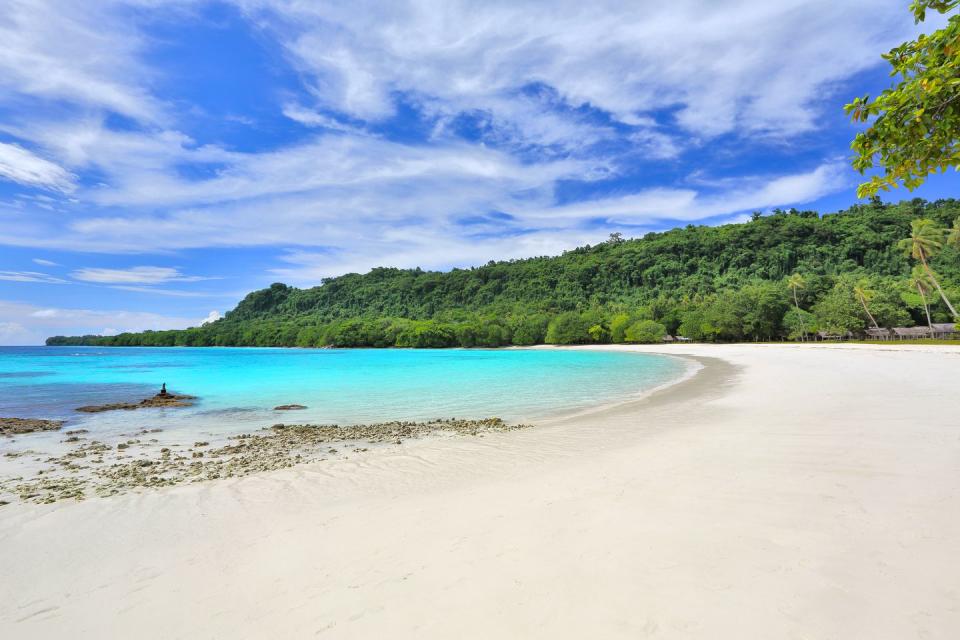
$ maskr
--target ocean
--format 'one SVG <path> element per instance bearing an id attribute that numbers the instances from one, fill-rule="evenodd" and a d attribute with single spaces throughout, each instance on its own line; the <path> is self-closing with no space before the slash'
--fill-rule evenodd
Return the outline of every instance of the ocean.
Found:
<path id="1" fill-rule="evenodd" d="M 171 434 L 201 433 L 221 436 L 258 429 L 278 422 L 352 424 L 393 420 L 421 420 L 443 417 L 479 418 L 496 416 L 512 422 L 530 422 L 632 397 L 684 375 L 688 364 L 677 358 L 645 354 L 576 350 L 453 349 L 437 350 L 358 349 L 194 348 L 11 347 L 0 347 L 0 416 L 68 420 L 64 429 L 88 428 L 92 437 L 107 437 L 141 429 L 160 429 Z M 83 405 L 136 401 L 155 394 L 165 382 L 169 391 L 199 397 L 193 407 L 81 414 L 74 410 Z M 282 404 L 305 404 L 308 409 L 289 412 L 272 410 Z M 42 433 L 19 438 L 42 438 Z"/>

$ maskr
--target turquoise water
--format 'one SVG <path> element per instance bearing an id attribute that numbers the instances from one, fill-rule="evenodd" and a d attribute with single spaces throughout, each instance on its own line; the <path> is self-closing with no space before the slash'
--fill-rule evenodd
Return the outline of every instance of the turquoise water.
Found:
<path id="1" fill-rule="evenodd" d="M 86 347 L 0 347 L 0 416 L 67 419 L 71 428 L 84 427 L 103 434 L 136 428 L 186 429 L 216 433 L 251 430 L 282 421 L 347 424 L 400 419 L 420 420 L 441 417 L 500 417 L 510 421 L 530 421 L 634 396 L 683 375 L 687 365 L 679 359 L 651 355 L 573 350 L 311 350 L 256 348 L 108 348 Z M 197 406 L 184 409 L 152 409 L 85 415 L 73 411 L 80 405 L 139 400 L 157 392 L 162 382 L 171 391 L 199 396 Z M 274 412 L 273 406 L 293 403 L 309 406 L 306 411 Z"/>

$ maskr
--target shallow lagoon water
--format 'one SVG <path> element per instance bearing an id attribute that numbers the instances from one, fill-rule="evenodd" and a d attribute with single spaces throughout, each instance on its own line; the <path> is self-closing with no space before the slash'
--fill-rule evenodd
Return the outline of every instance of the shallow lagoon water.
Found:
<path id="1" fill-rule="evenodd" d="M 440 417 L 479 418 L 497 416 L 509 421 L 531 421 L 613 402 L 648 391 L 682 376 L 688 370 L 685 361 L 664 356 L 573 350 L 489 350 L 467 349 L 428 350 L 221 348 L 0 347 L 0 416 L 69 420 L 64 429 L 87 428 L 93 436 L 105 437 L 140 429 L 161 429 L 169 435 L 195 433 L 222 435 L 258 429 L 277 422 L 301 422 L 350 424 L 394 420 L 422 420 Z M 180 409 L 150 409 L 86 415 L 75 412 L 77 406 L 139 400 L 155 393 L 164 382 L 172 392 L 199 396 L 196 406 Z M 306 404 L 306 411 L 274 412 L 274 405 Z"/>

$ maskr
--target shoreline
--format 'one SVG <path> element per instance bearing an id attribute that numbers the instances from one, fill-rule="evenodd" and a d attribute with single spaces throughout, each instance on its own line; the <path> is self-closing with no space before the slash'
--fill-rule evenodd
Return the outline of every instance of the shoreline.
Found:
<path id="1" fill-rule="evenodd" d="M 247 425 L 222 431 L 217 429 L 181 433 L 177 429 L 145 428 L 143 424 L 156 425 L 148 416 L 139 419 L 141 425 L 123 433 L 104 434 L 82 420 L 77 424 L 56 423 L 53 427 L 67 426 L 41 439 L 41 433 L 17 433 L 17 438 L 0 439 L 0 445 L 7 445 L 0 461 L 0 508 L 20 501 L 47 505 L 58 501 L 110 498 L 120 493 L 160 490 L 183 483 L 206 482 L 259 473 L 368 452 L 412 438 L 426 438 L 441 434 L 475 436 L 497 431 L 509 431 L 585 417 L 623 404 L 632 404 L 696 376 L 704 366 L 695 358 L 665 354 L 639 354 L 630 352 L 629 357 L 658 358 L 679 363 L 680 372 L 653 387 L 595 401 L 590 405 L 565 407 L 507 421 L 482 415 L 459 419 L 435 418 L 431 420 L 393 419 L 368 423 L 348 421 L 337 424 L 303 420 L 296 414 L 271 416 L 274 424 Z M 199 400 L 194 396 L 161 393 L 141 400 L 132 399 L 76 408 L 79 413 L 115 413 L 158 406 L 169 407 L 191 407 Z M 46 422 L 41 420 L 18 420 L 24 423 Z M 537 347 L 517 350 L 545 350 Z"/>
<path id="2" fill-rule="evenodd" d="M 709 364 L 723 366 L 723 361 L 713 358 L 706 358 L 657 352 L 635 351 L 631 349 L 605 349 L 600 345 L 568 346 L 537 345 L 529 347 L 514 347 L 515 349 L 536 350 L 557 349 L 555 350 L 572 349 L 599 351 L 623 351 L 636 354 L 660 356 L 684 362 L 685 369 L 681 375 L 648 389 L 641 390 L 622 398 L 599 403 L 588 407 L 573 408 L 557 414 L 530 419 L 538 425 L 542 425 L 579 419 L 583 419 L 595 414 L 600 414 L 624 406 L 638 406 L 647 400 L 679 385 L 684 385 L 706 372 Z"/>
<path id="3" fill-rule="evenodd" d="M 0 632 L 13 637 L 135 635 L 146 637 L 374 636 L 421 637 L 802 637 L 951 638 L 960 624 L 955 598 L 960 578 L 942 568 L 960 563 L 955 541 L 960 534 L 960 442 L 950 421 L 956 410 L 952 373 L 960 362 L 960 348 L 900 345 L 685 345 L 630 347 L 632 351 L 706 359 L 700 373 L 658 392 L 589 413 L 541 422 L 536 428 L 471 438 L 431 436 L 364 457 L 75 504 L 9 505 L 0 510 L 0 557 L 10 576 L 0 586 Z"/>

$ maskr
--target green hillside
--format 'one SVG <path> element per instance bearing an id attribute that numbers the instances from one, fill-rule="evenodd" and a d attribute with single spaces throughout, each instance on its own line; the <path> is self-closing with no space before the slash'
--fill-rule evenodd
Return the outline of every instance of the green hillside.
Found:
<path id="1" fill-rule="evenodd" d="M 822 216 L 812 211 L 776 211 L 744 223 L 719 226 L 690 226 L 627 240 L 615 237 L 599 245 L 576 248 L 559 256 L 489 263 L 481 267 L 440 272 L 384 268 L 327 279 L 319 286 L 303 290 L 279 284 L 251 293 L 222 319 L 202 327 L 111 336 L 53 337 L 47 344 L 177 346 L 496 346 L 512 344 L 657 341 L 663 332 L 712 341 L 791 339 L 819 330 L 862 332 L 869 322 L 864 304 L 881 326 L 927 324 L 923 301 L 926 297 L 934 321 L 949 321 L 952 316 L 929 278 L 911 282 L 912 259 L 896 243 L 910 236 L 913 219 L 931 219 L 944 244 L 929 263 L 948 300 L 960 300 L 960 250 L 948 241 L 948 231 L 960 216 L 960 200 L 929 202 L 914 200 L 892 205 L 877 202 Z M 793 273 L 802 275 L 795 292 L 786 281 Z"/>

